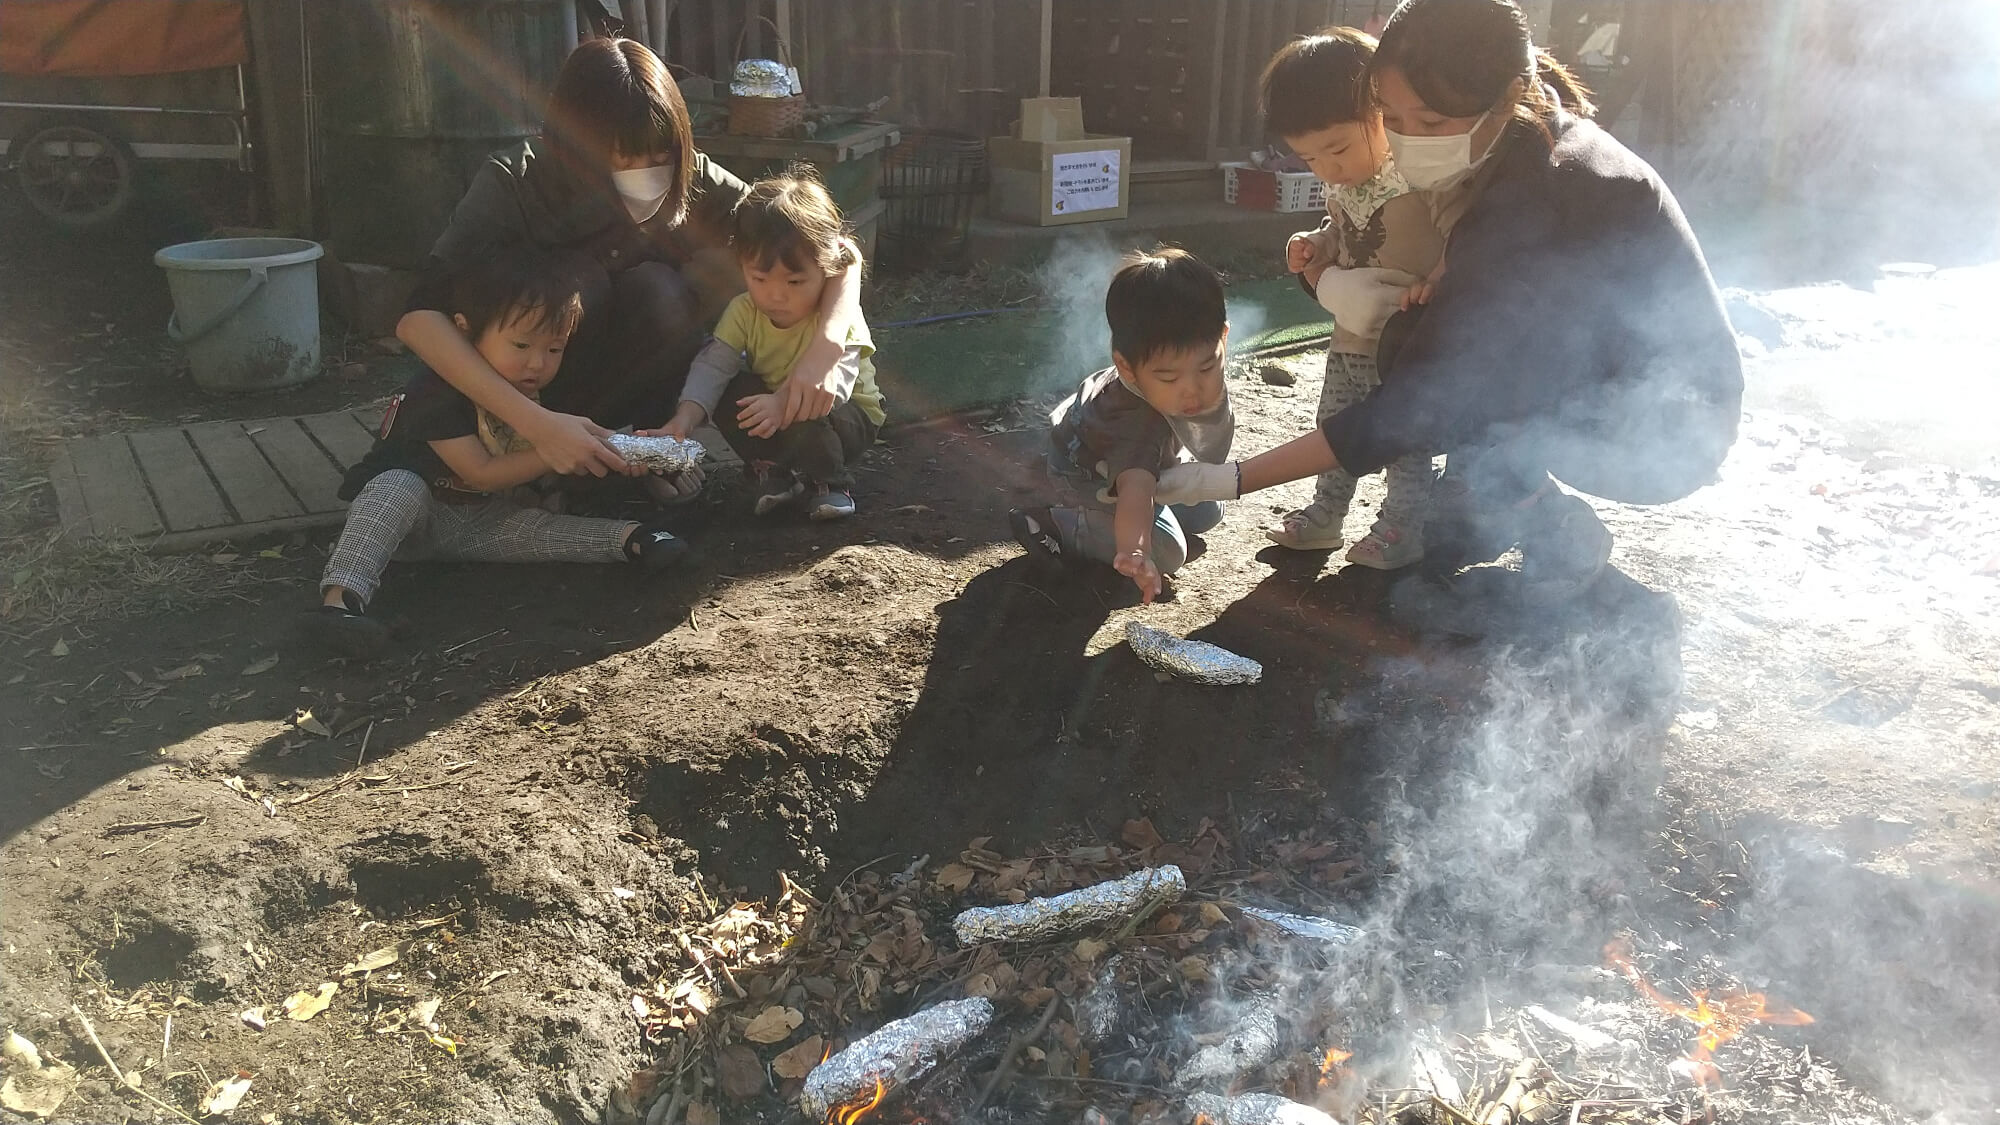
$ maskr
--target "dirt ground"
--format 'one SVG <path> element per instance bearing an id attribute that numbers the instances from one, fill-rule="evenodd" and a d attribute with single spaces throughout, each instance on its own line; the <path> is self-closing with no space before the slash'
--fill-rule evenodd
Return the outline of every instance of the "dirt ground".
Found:
<path id="1" fill-rule="evenodd" d="M 329 534 L 232 548 L 260 582 L 236 598 L 171 616 L 0 627 L 0 709 L 10 784 L 0 788 L 4 1019 L 84 1074 L 64 1119 L 156 1119 L 158 1107 L 114 1086 L 71 1007 L 89 1016 L 109 1055 L 152 1094 L 187 1110 L 217 1078 L 255 1075 L 240 1121 L 602 1120 L 614 1090 L 649 1059 L 628 1000 L 674 954 L 673 933 L 734 897 L 770 896 L 780 873 L 820 888 L 873 861 L 952 856 L 977 836 L 1010 855 L 1057 843 L 1105 841 L 1138 816 L 1183 839 L 1203 820 L 1313 823 L 1332 812 L 1379 835 L 1373 808 L 1424 766 L 1439 715 L 1493 701 L 1500 670 L 1521 653 L 1567 653 L 1583 674 L 1558 697 L 1623 712 L 1647 752 L 1630 777 L 1664 785 L 1629 830 L 1669 821 L 1741 849 L 1747 892 L 1714 949 L 1814 1014 L 1852 1078 L 1919 1117 L 1944 1121 L 1989 1093 L 2000 895 L 2000 471 L 1937 448 L 1934 428 L 1862 433 L 1852 411 L 1785 390 L 1852 349 L 1907 346 L 1893 331 L 1828 341 L 1814 312 L 1768 300 L 1746 429 L 1719 485 L 1666 509 L 1601 508 L 1618 537 L 1616 567 L 1583 625 L 1514 621 L 1485 645 L 1425 634 L 1389 620 L 1389 579 L 1269 549 L 1258 529 L 1307 494 L 1300 484 L 1237 504 L 1162 605 L 1142 608 L 1118 580 L 1053 582 L 1029 572 L 1005 532 L 1005 509 L 1047 495 L 1030 409 L 894 428 L 861 474 L 861 518 L 831 527 L 749 517 L 741 488 L 721 487 L 685 519 L 698 561 L 662 579 L 606 568 L 399 567 L 377 602 L 406 642 L 402 656 L 367 669 L 319 659 L 290 645 L 289 623 L 311 597 Z M 1 378 L 76 433 L 196 415 L 246 417 L 274 406 L 196 397 L 159 338 L 165 299 L 143 255 L 120 243 L 44 266 L 49 248 L 5 221 Z M 1156 678 L 1120 642 L 1128 619 L 1204 638 L 1265 663 L 1257 687 L 1204 690 Z M 1245 452 L 1266 448 L 1310 425 L 1318 362 L 1309 353 L 1278 360 L 1298 382 L 1272 386 L 1247 364 L 1232 380 Z M 314 410 L 379 394 L 376 375 L 292 394 L 283 410 Z M 436 1033 L 385 1019 L 424 997 L 442 999 Z M 284 1019 L 285 1001 L 339 983 L 323 1015 Z M 397 960 L 367 973 L 342 970 L 385 947 Z"/>

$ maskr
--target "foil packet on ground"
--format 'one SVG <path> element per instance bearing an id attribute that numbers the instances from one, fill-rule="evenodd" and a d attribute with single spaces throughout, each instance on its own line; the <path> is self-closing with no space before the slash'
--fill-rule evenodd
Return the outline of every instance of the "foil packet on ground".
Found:
<path id="1" fill-rule="evenodd" d="M 1018 904 L 967 909 L 955 918 L 952 926 L 959 941 L 966 945 L 995 940 L 1026 941 L 1042 939 L 1074 928 L 1123 918 L 1178 900 L 1187 890 L 1184 875 L 1176 865 L 1166 865 L 1137 872 L 1123 878 L 1049 898 L 1032 899 Z"/>
<path id="2" fill-rule="evenodd" d="M 1197 1050 L 1176 1073 L 1175 1084 L 1179 1089 L 1190 1090 L 1203 1086 L 1227 1086 L 1241 1076 L 1276 1059 L 1284 1047 L 1274 997 L 1263 996 L 1251 1001 L 1224 1039 Z"/>
<path id="3" fill-rule="evenodd" d="M 1188 1111 L 1217 1125 L 1338 1125 L 1336 1119 L 1320 1110 L 1273 1094 L 1255 1093 L 1229 1098 L 1211 1094 L 1194 1094 L 1185 1101 Z"/>
<path id="4" fill-rule="evenodd" d="M 996 1012 L 990 1000 L 978 997 L 942 1003 L 879 1028 L 823 1062 L 807 1075 L 798 1104 L 809 1120 L 826 1121 L 841 1107 L 873 1097 L 878 1085 L 892 1087 L 919 1079 L 986 1030 Z"/>
<path id="5" fill-rule="evenodd" d="M 1365 930 L 1315 916 L 1298 915 L 1252 907 L 1242 907 L 1242 913 L 1289 936 L 1341 945 L 1351 944 L 1363 937 Z"/>
<path id="6" fill-rule="evenodd" d="M 1204 642 L 1187 640 L 1135 621 L 1128 621 L 1125 631 L 1127 644 L 1143 662 L 1158 670 L 1194 683 L 1210 685 L 1255 684 L 1261 679 L 1262 667 L 1258 662 Z"/>
<path id="7" fill-rule="evenodd" d="M 707 451 L 699 441 L 678 439 L 666 436 L 641 436 L 629 434 L 612 434 L 606 439 L 611 448 L 627 461 L 655 472 L 672 475 L 687 471 L 699 465 Z"/>

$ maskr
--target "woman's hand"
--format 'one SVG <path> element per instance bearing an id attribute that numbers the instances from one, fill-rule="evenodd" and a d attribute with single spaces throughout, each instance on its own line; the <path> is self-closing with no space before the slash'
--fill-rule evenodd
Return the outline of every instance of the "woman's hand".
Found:
<path id="1" fill-rule="evenodd" d="M 1231 461 L 1220 464 L 1193 462 L 1171 466 L 1160 475 L 1153 495 L 1154 502 L 1169 505 L 1182 505 L 1212 501 L 1234 500 L 1240 498 L 1241 480 L 1239 462 Z"/>
<path id="2" fill-rule="evenodd" d="M 737 423 L 746 434 L 757 438 L 767 438 L 787 427 L 783 417 L 784 401 L 781 393 L 767 393 L 748 397 L 737 400 L 738 410 Z"/>
<path id="3" fill-rule="evenodd" d="M 1162 576 L 1144 549 L 1134 549 L 1118 555 L 1113 562 L 1114 569 L 1131 579 L 1139 591 L 1143 602 L 1149 604 L 1160 595 L 1162 587 Z"/>
<path id="4" fill-rule="evenodd" d="M 610 431 L 584 417 L 553 412 L 543 409 L 526 424 L 515 428 L 527 439 L 549 469 L 559 474 L 589 474 L 601 477 L 610 472 L 636 476 L 644 470 L 625 461 L 603 439 Z"/>

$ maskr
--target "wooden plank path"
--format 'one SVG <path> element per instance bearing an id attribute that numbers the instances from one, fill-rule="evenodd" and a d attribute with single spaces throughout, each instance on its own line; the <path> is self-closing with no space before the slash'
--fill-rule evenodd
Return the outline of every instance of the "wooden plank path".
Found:
<path id="1" fill-rule="evenodd" d="M 49 469 L 63 527 L 79 537 L 137 537 L 157 551 L 188 550 L 219 541 L 340 523 L 347 505 L 336 497 L 342 475 L 370 449 L 381 412 L 365 410 L 243 421 L 208 422 L 67 441 Z M 741 464 L 717 431 L 707 427 L 693 435 L 709 450 L 709 461 L 723 465 Z"/>

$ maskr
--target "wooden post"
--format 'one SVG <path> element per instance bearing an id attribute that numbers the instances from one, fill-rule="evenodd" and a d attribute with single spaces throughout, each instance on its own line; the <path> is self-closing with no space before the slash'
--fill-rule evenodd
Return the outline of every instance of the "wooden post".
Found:
<path id="1" fill-rule="evenodd" d="M 311 156 L 313 140 L 303 0 L 256 0 L 247 6 L 251 70 L 256 96 L 250 115 L 251 136 L 258 146 L 258 174 L 269 192 L 273 227 L 303 238 L 315 235 L 313 174 Z"/>
<path id="2" fill-rule="evenodd" d="M 1038 96 L 1045 98 L 1051 95 L 1053 9 L 1053 0 L 1042 0 L 1040 8 L 1039 73 Z"/>

